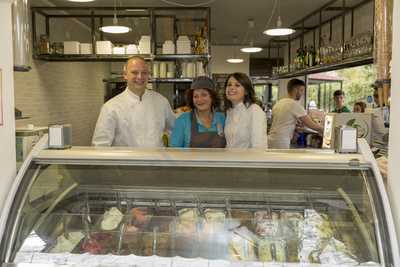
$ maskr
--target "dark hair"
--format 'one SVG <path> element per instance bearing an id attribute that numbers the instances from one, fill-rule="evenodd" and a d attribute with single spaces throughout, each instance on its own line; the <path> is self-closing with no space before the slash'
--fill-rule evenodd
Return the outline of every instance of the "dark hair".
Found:
<path id="1" fill-rule="evenodd" d="M 335 97 L 338 96 L 342 96 L 340 95 L 344 96 L 345 96 L 345 95 L 344 91 L 339 89 L 339 90 L 334 91 L 333 96 Z"/>
<path id="2" fill-rule="evenodd" d="M 217 95 L 217 94 L 216 90 L 213 90 L 205 88 L 203 90 L 209 91 L 208 92 L 212 100 L 211 105 L 212 110 L 213 110 L 217 109 L 220 105 L 220 101 Z M 193 101 L 193 95 L 195 90 L 202 89 L 200 88 L 196 89 L 191 89 L 187 90 L 186 95 L 186 101 L 187 105 L 191 107 L 192 111 L 193 110 L 196 108 Z"/>
<path id="3" fill-rule="evenodd" d="M 364 101 L 358 101 L 360 102 L 355 102 L 354 105 L 355 107 L 357 105 L 361 107 L 361 112 L 365 112 L 366 107 L 366 103 L 362 102 Z"/>
<path id="4" fill-rule="evenodd" d="M 258 103 L 254 89 L 251 81 L 249 77 L 244 73 L 241 73 L 237 72 L 235 73 L 229 74 L 225 82 L 224 89 L 226 90 L 228 84 L 228 80 L 232 77 L 236 80 L 242 85 L 245 90 L 244 101 L 243 100 L 244 103 L 247 107 L 254 103 Z M 225 108 L 226 110 L 233 107 L 231 101 L 228 100 L 226 96 L 226 92 L 225 91 L 224 98 L 224 102 Z"/>
<path id="5" fill-rule="evenodd" d="M 292 79 L 288 82 L 287 87 L 287 92 L 289 93 L 293 91 L 296 87 L 303 86 L 305 87 L 306 86 L 305 82 L 299 79 L 295 79 L 297 78 L 293 79 Z"/>

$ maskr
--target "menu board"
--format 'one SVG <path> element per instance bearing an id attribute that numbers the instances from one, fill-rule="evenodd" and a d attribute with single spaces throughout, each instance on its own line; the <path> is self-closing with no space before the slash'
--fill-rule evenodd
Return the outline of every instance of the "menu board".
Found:
<path id="1" fill-rule="evenodd" d="M 0 68 L 0 126 L 4 125 L 3 124 L 3 106 L 2 91 L 2 71 Z"/>

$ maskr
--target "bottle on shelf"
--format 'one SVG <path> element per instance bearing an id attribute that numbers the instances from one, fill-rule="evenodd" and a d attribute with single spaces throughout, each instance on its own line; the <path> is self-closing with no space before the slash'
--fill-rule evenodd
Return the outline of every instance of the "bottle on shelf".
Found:
<path id="1" fill-rule="evenodd" d="M 204 49 L 203 54 L 208 54 L 208 43 L 209 45 L 208 40 L 208 22 L 206 21 L 203 27 L 202 34 L 203 40 L 202 38 L 203 44 Z"/>
<path id="2" fill-rule="evenodd" d="M 50 44 L 47 35 L 43 34 L 44 35 L 40 35 L 39 48 L 39 54 L 43 55 L 47 54 L 50 54 Z"/>
<path id="3" fill-rule="evenodd" d="M 206 22 L 203 27 L 201 27 L 199 31 L 196 33 L 195 40 L 195 48 L 194 50 L 196 54 L 207 54 L 208 52 L 208 26 Z"/>
<path id="4" fill-rule="evenodd" d="M 301 50 L 299 47 L 296 51 L 296 55 L 294 60 L 295 68 L 296 70 L 301 68 L 301 63 L 300 58 Z"/>
<path id="5" fill-rule="evenodd" d="M 320 49 L 316 49 L 315 52 L 315 65 L 317 65 L 321 64 L 320 55 Z"/>
<path id="6" fill-rule="evenodd" d="M 309 65 L 309 50 L 306 45 L 304 48 L 304 66 L 302 67 L 307 68 Z"/>
<path id="7" fill-rule="evenodd" d="M 196 32 L 195 36 L 195 40 L 194 53 L 197 54 L 202 54 L 202 46 L 201 48 L 202 41 L 201 30 L 197 31 L 199 32 Z"/>
<path id="8" fill-rule="evenodd" d="M 300 65 L 300 69 L 303 69 L 305 65 L 305 50 L 302 48 L 300 48 L 299 59 Z"/>
<path id="9" fill-rule="evenodd" d="M 315 65 L 315 50 L 313 46 L 311 46 L 308 52 L 308 67 L 311 67 Z"/>

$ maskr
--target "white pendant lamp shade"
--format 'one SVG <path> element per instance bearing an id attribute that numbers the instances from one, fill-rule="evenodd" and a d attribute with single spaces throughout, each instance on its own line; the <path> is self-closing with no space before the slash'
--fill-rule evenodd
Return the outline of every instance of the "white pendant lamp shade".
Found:
<path id="1" fill-rule="evenodd" d="M 278 15 L 277 27 L 272 29 L 269 29 L 263 32 L 265 34 L 271 36 L 284 36 L 292 34 L 296 31 L 295 30 L 290 28 L 283 28 L 282 25 L 281 17 L 279 16 Z"/>
<path id="2" fill-rule="evenodd" d="M 118 34 L 127 33 L 131 31 L 132 30 L 131 28 L 126 26 L 118 25 L 117 13 L 116 8 L 116 0 L 114 0 L 114 10 L 113 25 L 100 27 L 99 30 L 106 33 Z"/>
<path id="3" fill-rule="evenodd" d="M 226 60 L 228 61 L 226 62 L 236 64 L 241 63 L 245 60 L 238 58 L 230 58 Z"/>
<path id="4" fill-rule="evenodd" d="M 100 27 L 100 30 L 106 33 L 120 34 L 130 32 L 131 30 L 131 28 L 126 26 L 118 25 L 118 21 L 116 17 L 116 14 L 114 14 L 113 23 L 114 24 L 110 26 L 106 26 Z"/>
<path id="5" fill-rule="evenodd" d="M 120 34 L 129 32 L 132 30 L 128 27 L 124 26 L 113 25 L 111 26 L 106 26 L 100 27 L 100 30 L 106 33 Z"/>
<path id="6" fill-rule="evenodd" d="M 253 42 L 251 41 L 248 47 L 244 47 L 240 49 L 242 52 L 249 53 L 256 53 L 262 51 L 262 49 L 263 48 L 254 46 Z"/>
<path id="7" fill-rule="evenodd" d="M 240 49 L 242 52 L 249 53 L 256 53 L 262 51 L 262 48 L 260 47 L 254 46 L 254 35 L 253 30 L 255 26 L 255 23 L 253 19 L 249 19 L 248 22 L 248 30 L 245 39 L 246 41 L 246 37 L 250 36 L 250 41 L 248 46 Z"/>
<path id="8" fill-rule="evenodd" d="M 242 50 L 240 51 L 247 53 L 256 53 L 262 51 L 262 48 L 258 47 L 245 47 L 240 49 Z"/>
<path id="9" fill-rule="evenodd" d="M 92 2 L 96 0 L 94 0 L 67 0 L 70 2 Z"/>
<path id="10" fill-rule="evenodd" d="M 232 57 L 227 59 L 226 61 L 229 63 L 236 64 L 244 62 L 244 60 L 238 57 L 237 57 L 236 53 L 236 49 L 237 49 L 235 45 L 237 44 L 237 37 L 235 37 L 237 36 L 233 37 L 233 40 L 234 46 L 232 46 Z"/>

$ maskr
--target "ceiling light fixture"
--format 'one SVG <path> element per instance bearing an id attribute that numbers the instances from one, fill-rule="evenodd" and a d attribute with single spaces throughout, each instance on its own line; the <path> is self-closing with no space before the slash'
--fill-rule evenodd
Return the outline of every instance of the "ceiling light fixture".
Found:
<path id="1" fill-rule="evenodd" d="M 238 57 L 237 58 L 236 51 L 236 47 L 235 47 L 237 43 L 237 37 L 235 37 L 237 36 L 233 37 L 233 44 L 234 42 L 233 49 L 233 54 L 232 52 L 233 56 L 232 57 L 226 60 L 229 64 L 230 63 L 236 64 L 244 62 L 244 60 Z"/>
<path id="2" fill-rule="evenodd" d="M 70 2 L 93 2 L 96 0 L 67 0 Z"/>
<path id="3" fill-rule="evenodd" d="M 262 49 L 263 48 L 254 46 L 254 40 L 253 36 L 254 36 L 253 32 L 252 32 L 255 25 L 254 20 L 250 19 L 248 21 L 248 29 L 244 42 L 245 42 L 248 35 L 250 35 L 250 39 L 249 46 L 241 48 L 240 50 L 243 52 L 248 53 L 256 53 L 262 51 Z"/>
<path id="4" fill-rule="evenodd" d="M 114 10 L 113 25 L 109 26 L 104 26 L 99 28 L 100 30 L 101 31 L 106 33 L 119 34 L 130 32 L 132 30 L 131 28 L 126 26 L 118 25 L 118 21 L 116 13 L 116 0 L 114 0 Z"/>
<path id="5" fill-rule="evenodd" d="M 236 64 L 241 63 L 245 60 L 238 58 L 230 58 L 226 60 L 228 61 L 226 62 Z"/>
<path id="6" fill-rule="evenodd" d="M 291 28 L 286 28 L 282 27 L 282 22 L 280 14 L 280 5 L 278 8 L 278 14 L 279 12 L 277 19 L 277 27 L 275 28 L 265 30 L 263 33 L 270 36 L 284 36 L 292 34 L 296 31 L 295 30 Z M 271 19 L 274 14 L 275 8 L 275 6 L 278 0 L 276 0 L 274 6 L 270 19 Z M 268 22 L 267 27 L 268 29 L 268 26 L 269 22 Z"/>
<path id="7" fill-rule="evenodd" d="M 278 15 L 277 27 L 272 29 L 269 29 L 263 32 L 265 34 L 271 36 L 284 36 L 292 34 L 296 31 L 295 30 L 290 28 L 283 28 L 282 25 L 281 17 L 279 16 Z"/>

